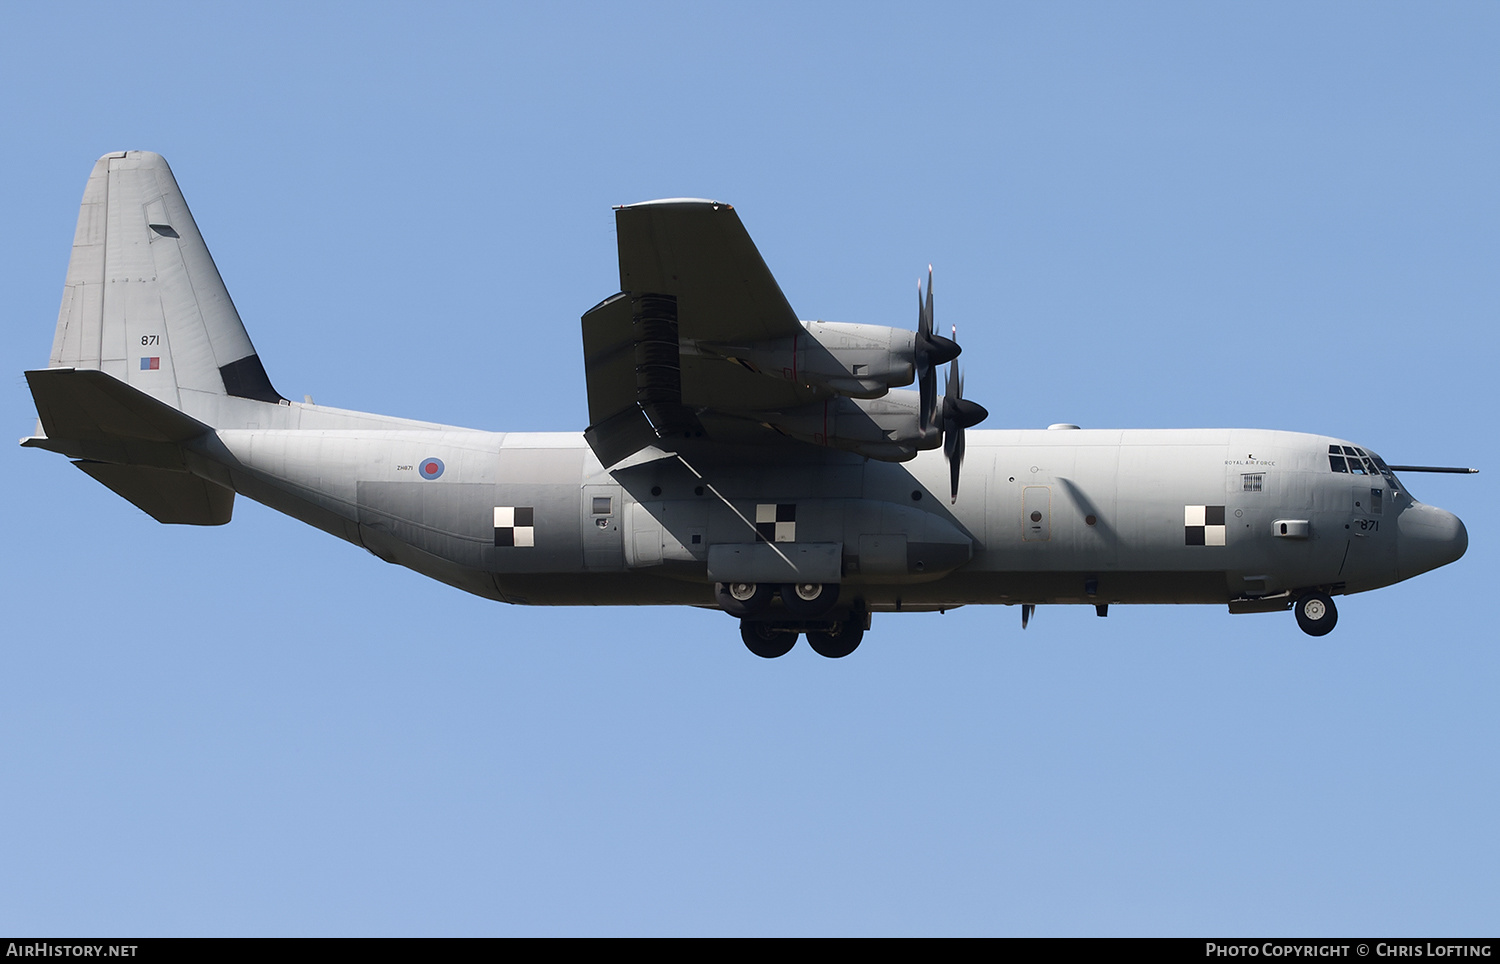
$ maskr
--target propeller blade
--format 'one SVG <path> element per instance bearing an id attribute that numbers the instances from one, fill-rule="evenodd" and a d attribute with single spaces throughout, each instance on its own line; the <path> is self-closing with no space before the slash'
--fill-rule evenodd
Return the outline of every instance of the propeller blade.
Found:
<path id="1" fill-rule="evenodd" d="M 954 418 L 958 404 L 962 401 L 963 389 L 963 375 L 955 360 L 950 364 L 945 384 L 943 404 L 943 419 L 948 420 Z"/>
<path id="2" fill-rule="evenodd" d="M 951 453 L 949 453 L 949 460 L 951 491 L 950 504 L 955 504 L 957 498 L 960 473 L 965 451 L 965 441 L 963 429 L 958 427 L 948 437 L 954 440 Z"/>
<path id="3" fill-rule="evenodd" d="M 919 305 L 919 320 L 914 345 L 914 358 L 920 397 L 920 426 L 924 433 L 942 416 L 938 410 L 936 375 L 937 367 L 952 361 L 962 352 L 955 339 L 935 334 L 933 279 L 933 270 L 930 264 L 925 296 L 920 279 L 918 283 Z"/>
<path id="4" fill-rule="evenodd" d="M 918 344 L 920 345 L 932 332 L 932 321 L 930 299 L 924 304 L 924 299 L 922 283 L 919 278 L 918 285 L 918 311 L 919 315 L 918 330 Z"/>
<path id="5" fill-rule="evenodd" d="M 926 324 L 921 329 L 924 336 L 930 338 L 933 333 L 934 316 L 933 301 L 933 266 L 929 263 L 929 270 L 923 318 Z"/>
<path id="6" fill-rule="evenodd" d="M 945 423 L 951 423 L 959 429 L 971 427 L 986 419 L 989 413 L 985 407 L 976 402 L 963 398 L 963 373 L 954 362 L 950 368 L 945 390 L 942 416 Z"/>
<path id="7" fill-rule="evenodd" d="M 915 361 L 919 392 L 919 427 L 924 434 L 932 424 L 937 399 L 935 373 L 935 363 L 928 348 L 932 335 L 931 266 L 929 266 L 929 278 L 926 299 L 924 303 L 921 280 L 918 281 L 918 299 L 919 319 L 914 348 Z"/>
<path id="8" fill-rule="evenodd" d="M 919 417 L 919 428 L 924 434 L 929 429 L 933 422 L 937 400 L 936 373 L 935 368 L 929 364 L 924 365 L 919 359 L 918 367 L 919 375 L 919 398 L 920 402 Z"/>
<path id="9" fill-rule="evenodd" d="M 951 503 L 956 503 L 962 463 L 966 448 L 964 429 L 982 420 L 988 413 L 981 405 L 963 399 L 963 374 L 955 361 L 950 365 L 943 401 L 943 444 L 945 456 L 949 462 L 951 491 Z"/>

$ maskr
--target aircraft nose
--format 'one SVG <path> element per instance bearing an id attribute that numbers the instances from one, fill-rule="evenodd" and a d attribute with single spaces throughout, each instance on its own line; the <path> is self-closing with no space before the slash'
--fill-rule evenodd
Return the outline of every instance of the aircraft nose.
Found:
<path id="1" fill-rule="evenodd" d="M 1397 558 L 1398 578 L 1405 579 L 1455 561 L 1465 554 L 1468 544 L 1467 532 L 1462 522 L 1456 515 L 1438 508 L 1418 503 L 1408 506 L 1398 518 Z"/>

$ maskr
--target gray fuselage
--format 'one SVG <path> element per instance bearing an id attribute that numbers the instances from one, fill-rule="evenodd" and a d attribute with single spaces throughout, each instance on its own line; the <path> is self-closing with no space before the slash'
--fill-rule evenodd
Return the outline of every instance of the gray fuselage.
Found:
<path id="1" fill-rule="evenodd" d="M 1468 537 L 1455 515 L 1414 501 L 1392 475 L 1330 470 L 1329 447 L 1349 444 L 1323 436 L 1260 430 L 1118 430 L 972 431 L 965 480 L 956 503 L 948 503 L 946 465 L 937 451 L 898 465 L 831 452 L 818 461 L 719 464 L 711 476 L 697 477 L 689 463 L 667 453 L 605 472 L 579 434 L 487 433 L 282 402 L 267 421 L 298 424 L 296 428 L 220 430 L 202 452 L 219 471 L 206 471 L 241 493 L 369 549 L 372 553 L 477 594 L 514 603 L 547 605 L 714 604 L 714 580 L 775 578 L 776 567 L 843 584 L 843 599 L 861 598 L 871 611 L 934 609 L 981 603 L 1234 603 L 1314 588 L 1337 595 L 1379 588 L 1451 561 L 1463 554 Z M 794 521 L 757 539 L 755 520 L 777 506 Z"/>

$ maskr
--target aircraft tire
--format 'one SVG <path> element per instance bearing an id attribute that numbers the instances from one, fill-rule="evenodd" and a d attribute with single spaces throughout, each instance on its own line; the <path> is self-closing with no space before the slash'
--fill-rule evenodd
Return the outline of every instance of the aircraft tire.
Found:
<path id="1" fill-rule="evenodd" d="M 716 583 L 716 599 L 721 609 L 730 614 L 741 618 L 758 614 L 768 608 L 774 596 L 776 588 L 773 584 L 729 583 Z"/>
<path id="2" fill-rule="evenodd" d="M 747 620 L 742 620 L 740 627 L 743 641 L 750 652 L 759 657 L 767 659 L 782 657 L 795 646 L 799 634 L 795 632 L 775 632 L 770 623 Z"/>
<path id="3" fill-rule="evenodd" d="M 1330 596 L 1319 592 L 1312 592 L 1304 595 L 1297 601 L 1294 611 L 1299 628 L 1308 635 L 1319 637 L 1327 634 L 1335 628 L 1338 616 L 1336 607 Z"/>
<path id="4" fill-rule="evenodd" d="M 815 584 L 809 583 L 781 585 L 780 591 L 785 611 L 793 619 L 816 619 L 827 614 L 838 601 L 840 586 L 836 583 Z"/>
<path id="5" fill-rule="evenodd" d="M 810 631 L 806 633 L 809 646 L 822 657 L 834 659 L 846 657 L 854 652 L 861 643 L 864 632 L 863 627 L 855 617 L 838 624 L 837 630 L 833 632 Z"/>

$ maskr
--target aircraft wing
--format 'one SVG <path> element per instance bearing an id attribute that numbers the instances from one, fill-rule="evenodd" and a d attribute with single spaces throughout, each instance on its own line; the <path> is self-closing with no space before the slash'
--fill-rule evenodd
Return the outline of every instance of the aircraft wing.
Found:
<path id="1" fill-rule="evenodd" d="M 586 313 L 582 320 L 590 421 L 586 437 L 606 466 L 661 440 L 702 439 L 738 445 L 784 443 L 786 438 L 754 415 L 804 406 L 831 394 L 791 379 L 767 378 L 704 346 L 740 345 L 806 337 L 804 329 L 731 205 L 699 199 L 668 199 L 615 208 L 621 290 Z"/>
<path id="2" fill-rule="evenodd" d="M 621 292 L 665 294 L 677 298 L 679 334 L 684 340 L 751 341 L 793 336 L 802 330 L 798 319 L 731 205 L 700 199 L 670 199 L 620 206 L 616 212 Z"/>

